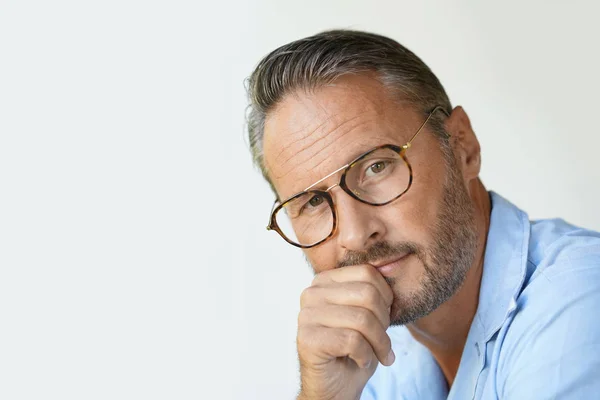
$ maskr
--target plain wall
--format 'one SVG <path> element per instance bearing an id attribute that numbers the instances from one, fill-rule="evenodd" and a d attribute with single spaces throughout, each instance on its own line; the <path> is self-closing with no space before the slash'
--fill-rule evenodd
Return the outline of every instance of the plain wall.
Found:
<path id="1" fill-rule="evenodd" d="M 558 217 L 591 228 L 600 229 L 600 169 L 598 161 L 600 134 L 597 125 L 600 59 L 598 46 L 600 5 L 593 1 L 552 2 L 532 1 L 480 2 L 471 1 L 329 1 L 147 2 L 126 0 L 98 2 L 1 2 L 0 13 L 0 399 L 292 399 L 298 387 L 295 335 L 300 293 L 313 277 L 301 254 L 265 228 L 274 196 L 251 163 L 244 134 L 245 80 L 261 57 L 281 44 L 333 27 L 369 30 L 391 36 L 418 54 L 440 78 L 454 104 L 465 106 L 482 146 L 483 182 L 537 218 Z"/>

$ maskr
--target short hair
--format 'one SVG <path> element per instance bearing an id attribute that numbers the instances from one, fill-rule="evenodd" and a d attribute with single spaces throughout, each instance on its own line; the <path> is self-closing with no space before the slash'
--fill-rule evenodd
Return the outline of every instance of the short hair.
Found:
<path id="1" fill-rule="evenodd" d="M 447 113 L 451 112 L 451 103 L 441 83 L 426 64 L 412 52 L 394 40 L 377 34 L 352 30 L 331 30 L 291 42 L 276 49 L 263 58 L 256 67 L 247 82 L 248 107 L 246 116 L 249 142 L 254 164 L 259 167 L 264 177 L 274 189 L 264 162 L 263 141 L 266 116 L 286 95 L 299 90 L 310 91 L 333 82 L 344 75 L 374 73 L 375 77 L 400 100 L 405 102 L 416 110 L 428 113 L 436 106 L 442 106 Z M 431 117 L 431 127 L 441 141 L 448 145 L 440 113 Z M 450 147 L 443 146 L 444 154 Z"/>

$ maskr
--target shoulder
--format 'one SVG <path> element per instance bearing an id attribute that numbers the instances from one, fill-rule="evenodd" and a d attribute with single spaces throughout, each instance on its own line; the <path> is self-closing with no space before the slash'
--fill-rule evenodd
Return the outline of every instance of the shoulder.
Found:
<path id="1" fill-rule="evenodd" d="M 528 261 L 535 266 L 536 274 L 543 273 L 548 276 L 570 267 L 577 268 L 590 263 L 597 263 L 600 257 L 600 232 L 578 227 L 568 223 L 561 219 L 532 221 L 531 226 L 528 257 Z"/>
<path id="2" fill-rule="evenodd" d="M 576 227 L 561 220 L 547 220 L 532 222 L 529 252 L 527 262 L 527 276 L 521 292 L 517 299 L 517 305 L 503 341 L 499 362 L 501 392 L 511 398 L 511 394 L 523 396 L 545 393 L 561 396 L 571 385 L 579 385 L 581 391 L 588 387 L 600 391 L 600 328 L 600 321 L 597 317 L 600 306 L 600 233 Z M 582 392 L 578 395 L 584 395 L 589 392 Z"/>
<path id="3" fill-rule="evenodd" d="M 600 334 L 600 320 L 594 317 L 600 308 L 600 233 L 572 226 L 561 220 L 548 220 L 532 223 L 531 231 L 530 248 L 527 261 L 527 275 L 522 288 L 516 300 L 516 308 L 506 336 L 506 341 L 515 340 L 525 346 L 524 338 L 530 338 L 538 342 L 543 336 L 551 336 L 556 343 L 558 336 L 569 333 L 570 341 L 584 328 Z"/>
<path id="4" fill-rule="evenodd" d="M 580 317 L 585 319 L 600 308 L 600 233 L 576 227 L 561 220 L 547 220 L 532 222 L 529 251 L 527 261 L 527 272 L 525 281 L 516 300 L 517 306 L 511 324 L 510 335 L 522 334 L 518 328 L 522 328 L 531 334 L 536 331 L 535 327 L 541 329 L 544 323 L 553 322 L 557 327 L 562 321 L 561 317 L 568 318 L 570 327 L 574 329 L 576 323 L 600 329 L 600 322 L 593 321 L 589 324 L 583 321 L 577 321 L 573 318 Z"/>

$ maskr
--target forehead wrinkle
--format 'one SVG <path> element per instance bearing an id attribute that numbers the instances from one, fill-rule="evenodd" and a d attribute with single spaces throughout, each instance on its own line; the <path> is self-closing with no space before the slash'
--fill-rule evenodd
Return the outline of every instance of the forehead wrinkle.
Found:
<path id="1" fill-rule="evenodd" d="M 378 146 L 386 144 L 401 145 L 406 139 L 401 139 L 401 137 L 410 137 L 412 133 L 406 130 L 403 126 L 400 130 L 389 130 L 385 128 L 379 129 L 371 135 L 361 135 L 356 140 L 345 143 L 335 150 L 335 153 L 340 153 L 345 149 L 350 148 L 350 150 L 345 158 L 336 162 L 332 157 L 324 157 L 315 165 L 306 170 L 305 178 L 298 179 L 297 182 L 302 183 L 297 185 L 297 189 L 292 194 L 296 194 L 345 165 L 351 162 L 361 155 L 373 149 Z M 337 174 L 330 178 L 333 181 L 329 183 L 324 182 L 313 189 L 318 189 L 321 187 L 327 187 L 336 179 Z M 321 171 L 318 168 L 325 164 L 329 166 Z M 330 163 L 326 164 L 327 160 Z"/>
<path id="2" fill-rule="evenodd" d="M 362 121 L 349 127 L 345 126 L 347 122 L 353 121 L 361 116 L 357 116 L 341 124 L 332 131 L 322 135 L 315 141 L 308 144 L 298 151 L 291 150 L 286 146 L 289 156 L 281 165 L 283 169 L 276 177 L 281 178 L 300 168 L 303 168 L 305 163 L 310 160 L 320 159 L 315 166 L 311 166 L 308 170 L 314 170 L 317 165 L 321 165 L 326 160 L 331 159 L 331 156 L 318 157 L 324 152 L 332 146 L 339 142 L 343 137 L 353 132 L 358 128 L 373 121 L 371 120 Z M 309 150 L 318 143 L 325 141 L 325 143 L 312 154 L 306 151 Z M 333 136 L 336 133 L 342 128 L 346 128 L 343 133 Z M 287 169 L 283 168 L 287 165 L 293 162 L 296 161 Z M 307 154 L 304 156 L 301 154 Z M 334 154 L 338 151 L 337 149 Z"/>
<path id="3" fill-rule="evenodd" d="M 328 137 L 332 136 L 346 125 L 367 114 L 382 115 L 381 100 L 373 99 L 369 96 L 358 96 L 364 101 L 356 103 L 356 91 L 365 92 L 359 87 L 349 87 L 345 85 L 340 86 L 333 84 L 314 93 L 298 92 L 291 93 L 287 99 L 283 101 L 275 112 L 285 110 L 293 115 L 297 106 L 301 114 L 303 110 L 311 110 L 312 120 L 320 120 L 324 118 L 318 125 L 310 128 L 310 121 L 303 127 L 293 132 L 288 132 L 288 136 L 294 137 L 274 155 L 272 164 L 284 167 L 282 174 L 286 174 L 285 166 L 296 156 L 314 147 L 317 143 L 322 142 Z M 350 112 L 347 105 L 343 104 L 338 101 L 343 95 L 336 95 L 333 100 L 327 100 L 321 96 L 332 91 L 330 90 L 346 92 L 351 89 L 354 93 L 354 100 L 350 102 L 350 107 L 355 115 L 348 119 L 342 120 Z M 331 131 L 323 134 L 312 143 L 310 138 L 320 131 L 325 131 L 325 127 L 333 120 L 341 120 L 343 121 Z M 331 144 L 326 143 L 318 149 L 317 154 Z M 299 133 L 306 129 L 306 134 L 296 137 L 295 133 Z M 310 156 L 298 160 L 303 164 Z M 340 139 L 343 135 L 331 139 L 333 140 Z M 299 148 L 295 149 L 295 144 L 300 144 Z M 284 154 L 289 151 L 289 156 Z"/>
<path id="4" fill-rule="evenodd" d="M 324 157 L 315 165 L 306 170 L 302 176 L 295 180 L 295 184 L 291 185 L 291 190 L 287 193 L 282 193 L 282 198 L 286 199 L 304 190 L 311 185 L 312 185 L 353 160 L 360 155 L 385 142 L 386 144 L 390 142 L 388 137 L 377 134 L 378 135 L 366 137 L 363 135 L 355 141 L 352 141 L 344 144 L 338 149 L 336 149 L 336 154 L 347 148 L 351 149 L 345 157 L 341 160 L 336 160 L 331 157 Z M 330 183 L 324 182 L 312 189 L 322 189 L 329 186 L 332 182 L 336 182 L 339 177 L 338 173 L 329 178 Z M 319 168 L 323 164 L 324 168 Z"/>
<path id="5" fill-rule="evenodd" d="M 282 195 L 289 193 L 295 187 L 300 191 L 347 163 L 371 147 L 387 143 L 397 144 L 398 134 L 404 133 L 401 128 L 398 133 L 395 115 L 404 108 L 396 103 L 390 103 L 388 96 L 383 94 L 379 87 L 367 82 L 351 80 L 341 80 L 335 84 L 310 93 L 298 92 L 284 100 L 267 116 L 267 120 L 272 120 L 270 129 L 265 125 L 264 164 L 278 193 Z M 357 128 L 365 124 L 370 124 L 363 134 L 358 134 Z M 362 116 L 365 120 L 355 123 Z M 335 128 L 328 132 L 327 127 Z M 357 133 L 348 137 L 351 132 Z M 334 125 L 338 120 L 340 125 Z"/>
<path id="6" fill-rule="evenodd" d="M 349 157 L 347 162 L 338 163 L 339 165 L 325 169 L 330 172 L 321 173 L 317 172 L 320 166 L 327 161 L 330 161 L 330 164 L 334 164 L 330 157 L 322 157 L 324 158 L 315 165 L 316 166 L 311 167 L 311 171 L 307 171 L 314 173 L 310 175 L 316 175 L 311 181 L 310 186 L 317 182 L 324 177 L 329 175 L 343 166 L 348 164 L 351 160 L 356 157 Z M 347 143 L 338 149 L 338 151 L 346 148 L 352 145 L 352 143 Z M 327 184 L 323 185 L 323 182 L 321 184 L 312 189 L 319 189 L 320 186 L 329 186 Z M 303 187 L 307 187 L 310 185 L 303 185 Z"/>
<path id="7" fill-rule="evenodd" d="M 339 125 L 332 131 L 322 134 L 321 136 L 311 143 L 311 140 L 305 140 L 305 144 L 301 145 L 302 147 L 296 150 L 291 150 L 288 158 L 280 164 L 283 168 L 295 157 L 299 157 L 299 163 L 303 163 L 316 156 L 325 150 L 335 142 L 339 140 L 349 133 L 350 133 L 360 126 L 372 122 L 369 120 L 359 123 L 348 128 L 343 134 L 335 135 L 348 124 L 361 117 L 361 114 L 345 121 Z M 321 147 L 317 148 L 315 154 L 309 154 L 303 157 L 302 155 L 320 143 L 324 143 Z M 320 124 L 319 127 L 304 137 L 304 139 L 308 139 L 310 136 L 314 135 L 317 130 L 325 124 Z M 283 155 L 285 149 L 279 154 Z M 299 140 L 292 143 L 296 143 L 302 140 Z M 333 117 L 328 118 L 332 119 Z"/>
<path id="8" fill-rule="evenodd" d="M 293 136 L 298 133 L 299 135 L 305 128 L 307 132 L 304 136 L 300 136 L 299 138 L 291 140 L 290 143 L 282 148 L 281 151 L 274 156 L 274 162 L 276 163 L 283 156 L 285 152 L 288 147 L 292 147 L 293 145 L 306 139 L 310 136 L 317 130 L 327 124 L 334 116 L 332 115 L 326 118 L 323 122 L 319 124 L 313 129 L 306 129 L 306 126 L 299 129 L 295 131 L 289 132 Z M 287 163 L 290 160 L 284 160 L 283 164 Z"/>

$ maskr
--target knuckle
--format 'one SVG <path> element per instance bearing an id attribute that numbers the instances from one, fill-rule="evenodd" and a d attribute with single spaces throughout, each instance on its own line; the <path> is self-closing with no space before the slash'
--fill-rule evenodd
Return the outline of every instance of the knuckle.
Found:
<path id="1" fill-rule="evenodd" d="M 346 335 L 346 343 L 348 347 L 350 350 L 354 350 L 360 348 L 362 345 L 363 339 L 362 335 L 358 332 L 354 330 L 349 330 Z"/>
<path id="2" fill-rule="evenodd" d="M 364 284 L 360 290 L 360 295 L 364 303 L 373 306 L 377 304 L 379 299 L 379 293 L 375 287 L 373 285 L 369 284 Z"/>
<path id="3" fill-rule="evenodd" d="M 310 348 L 314 343 L 315 332 L 311 328 L 307 327 L 299 327 L 296 340 L 297 344 L 299 350 L 304 349 Z"/>
<path id="4" fill-rule="evenodd" d="M 296 341 L 298 349 L 300 349 L 304 347 L 306 342 L 306 337 L 307 337 L 305 328 L 299 327 L 297 333 Z"/>
<path id="5" fill-rule="evenodd" d="M 312 278 L 311 284 L 312 286 L 317 285 L 321 282 L 327 281 L 328 278 L 329 280 L 329 276 L 332 272 L 332 270 L 324 270 L 324 271 L 317 273 L 313 279 Z"/>
<path id="6" fill-rule="evenodd" d="M 369 328 L 371 324 L 371 320 L 369 311 L 364 309 L 357 309 L 353 314 L 354 323 L 355 323 L 357 327 L 363 330 L 367 329 Z"/>
<path id="7" fill-rule="evenodd" d="M 361 280 L 366 281 L 372 281 L 374 278 L 374 273 L 373 268 L 367 265 L 361 265 L 359 268 L 358 273 Z"/>
<path id="8" fill-rule="evenodd" d="M 313 296 L 315 291 L 315 287 L 311 286 L 303 290 L 301 294 L 300 299 L 301 307 L 302 307 L 308 303 Z"/>
<path id="9" fill-rule="evenodd" d="M 302 308 L 298 314 L 298 326 L 304 326 L 309 324 L 312 319 L 313 311 L 311 308 Z"/>

